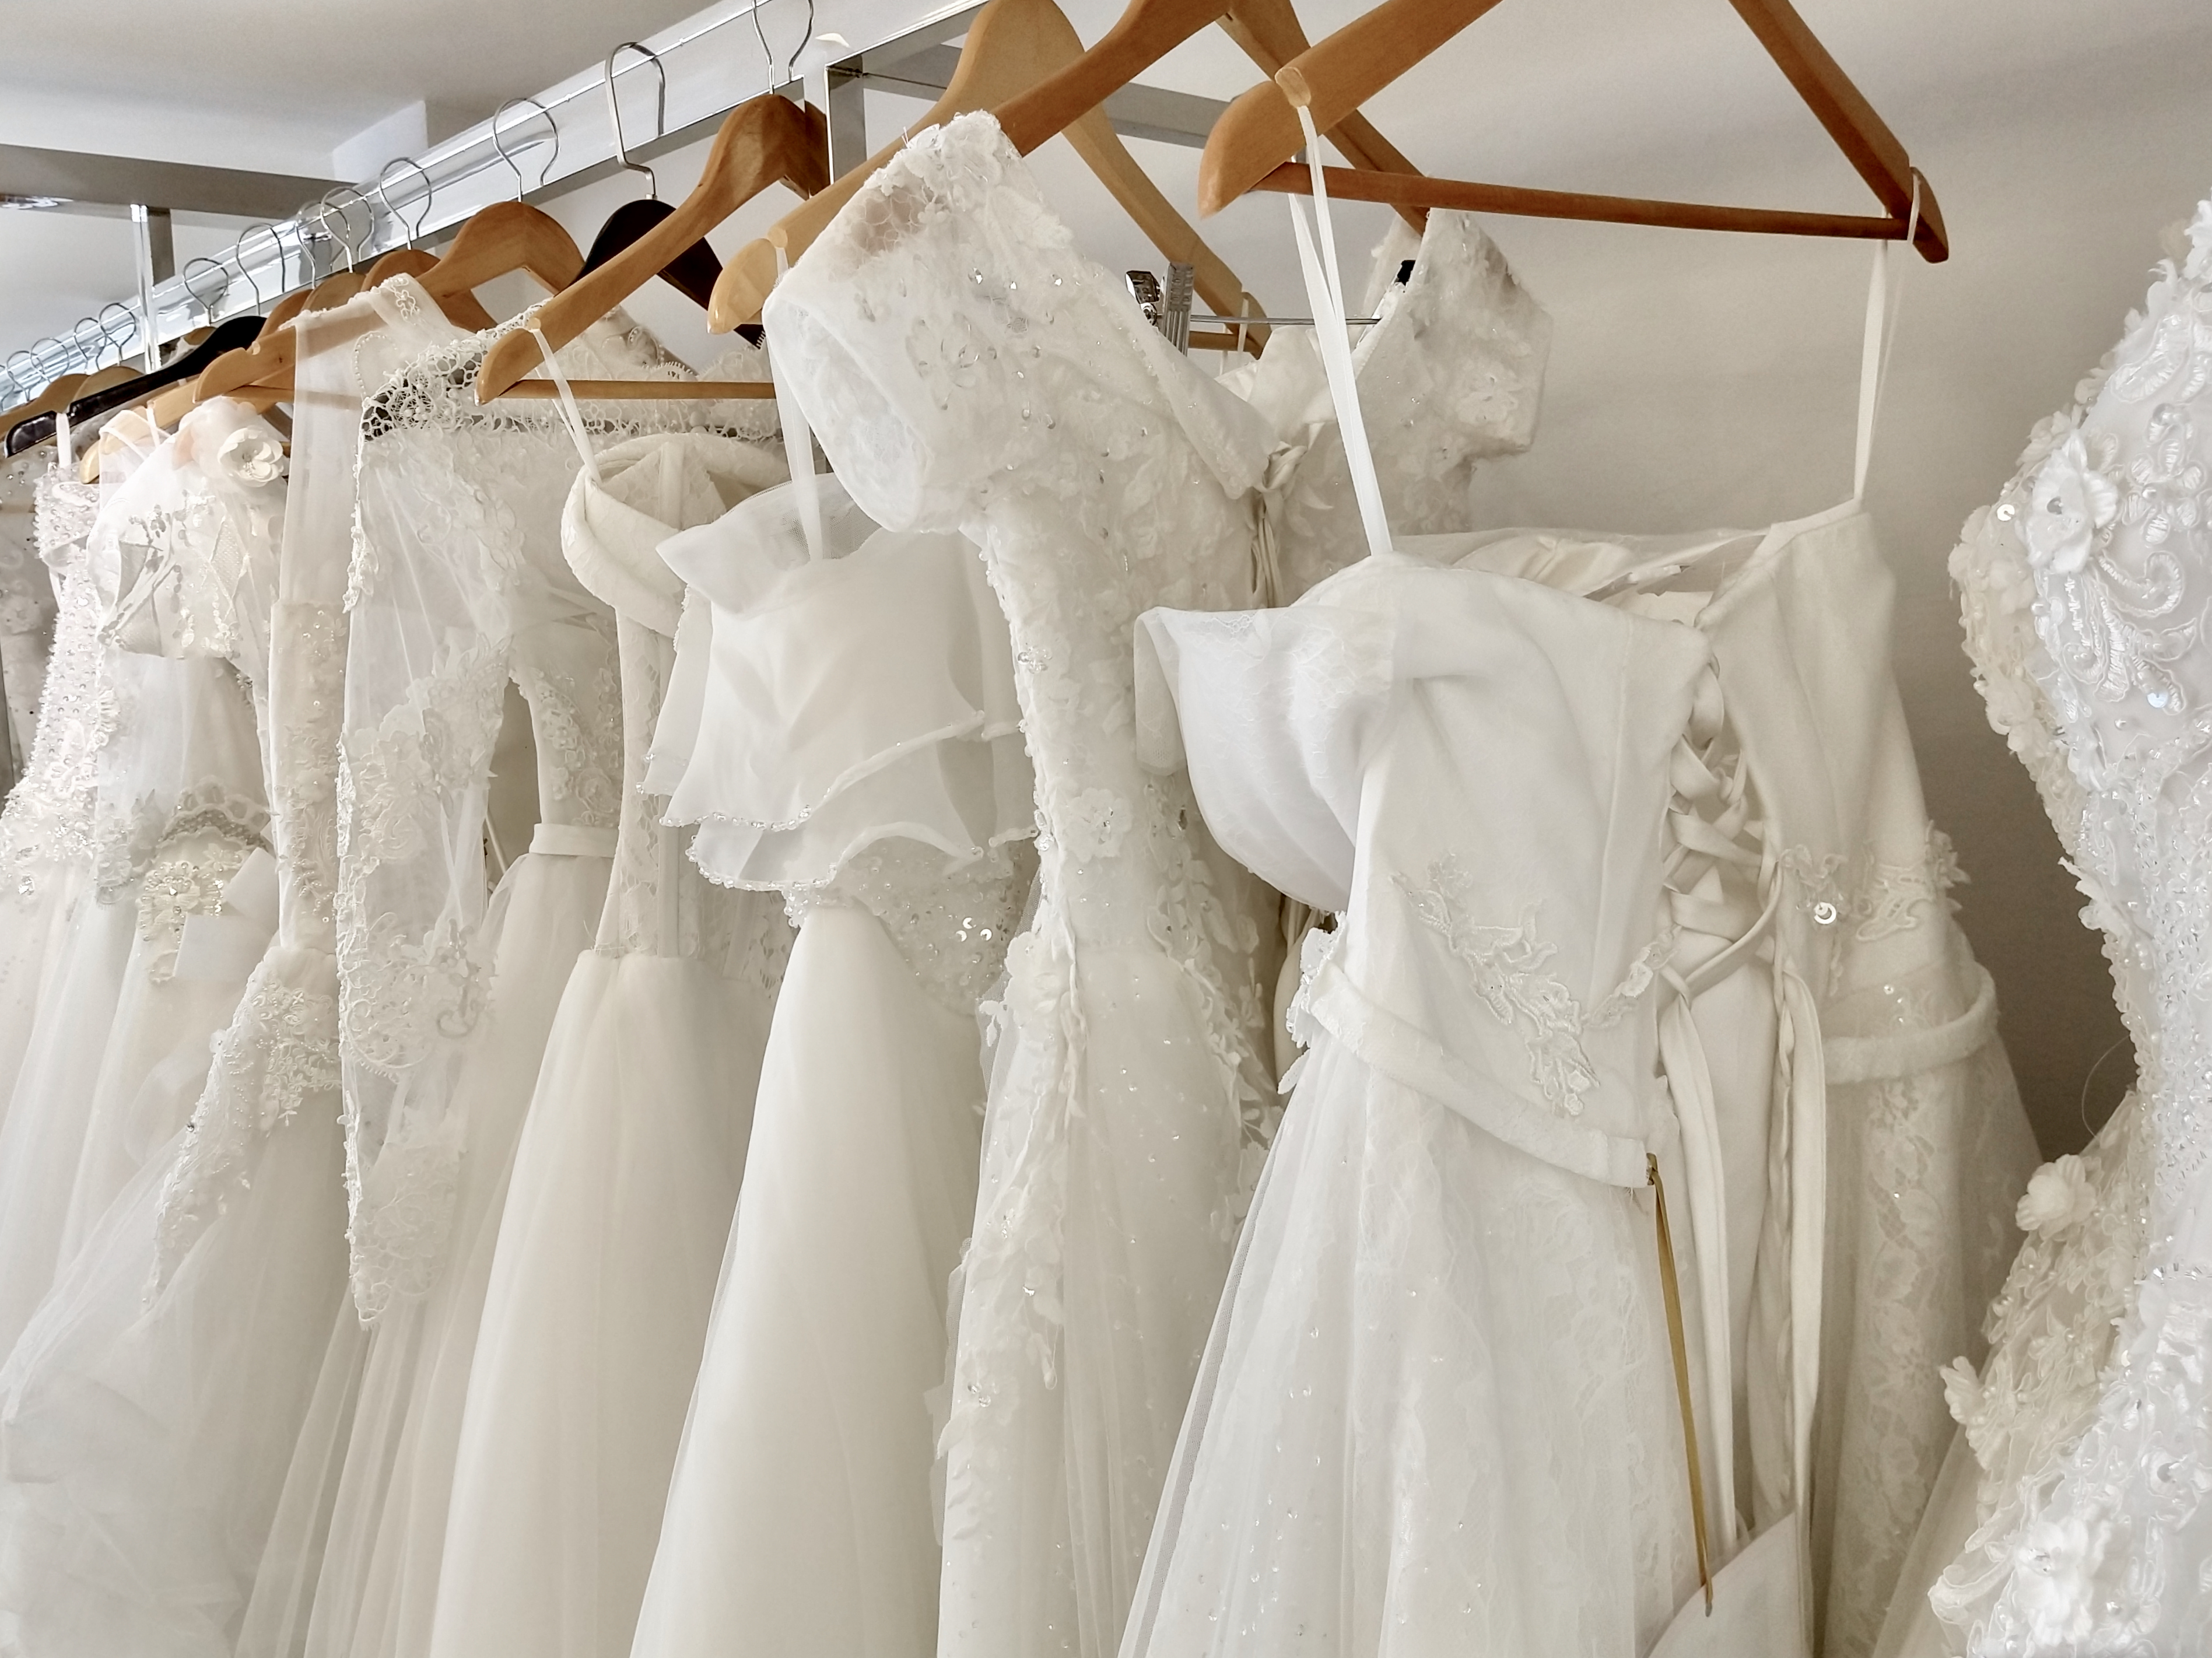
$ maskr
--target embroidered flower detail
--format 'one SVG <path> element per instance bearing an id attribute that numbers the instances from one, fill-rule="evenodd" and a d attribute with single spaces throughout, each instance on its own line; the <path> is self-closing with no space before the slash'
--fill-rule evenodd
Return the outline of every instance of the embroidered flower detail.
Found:
<path id="1" fill-rule="evenodd" d="M 2026 1528 L 2014 1551 L 2013 1595 L 2033 1650 L 2073 1650 L 2094 1630 L 2090 1594 L 2094 1575 L 2102 1559 L 2109 1528 L 2072 1514 L 2047 1515 Z"/>
<path id="2" fill-rule="evenodd" d="M 1106 789 L 1091 789 L 1076 797 L 1060 827 L 1060 837 L 1070 855 L 1080 863 L 1114 856 L 1119 852 L 1133 823 L 1133 815 L 1127 800 Z"/>
<path id="3" fill-rule="evenodd" d="M 1954 1422 L 1971 1434 L 1984 1408 L 1984 1386 L 1972 1363 L 1962 1356 L 1939 1370 L 1947 1407 Z"/>
<path id="4" fill-rule="evenodd" d="M 1072 965 L 1066 957 L 1042 935 L 1033 932 L 1018 937 L 1008 948 L 1006 962 L 1009 980 L 1006 1000 L 1012 1008 L 1016 1027 L 1042 1031 L 1057 1017 L 1073 985 Z"/>
<path id="5" fill-rule="evenodd" d="M 2097 1209 L 2097 1194 L 2081 1157 L 2069 1154 L 2040 1167 L 2031 1178 L 2027 1192 L 2016 1205 L 2015 1219 L 2021 1230 L 2034 1234 L 2056 1236 L 2087 1219 Z"/>
<path id="6" fill-rule="evenodd" d="M 1528 1053 L 1530 1078 L 1547 1102 L 1569 1117 L 1579 1116 L 1583 1096 L 1596 1085 L 1596 1073 L 1579 1040 L 1585 1023 L 1580 1006 L 1567 987 L 1547 967 L 1557 947 L 1537 939 L 1535 906 L 1525 908 L 1516 926 L 1477 925 L 1465 913 L 1470 880 L 1449 856 L 1431 866 L 1427 887 L 1417 887 L 1402 875 L 1394 877 L 1422 924 L 1443 938 L 1449 952 L 1467 968 L 1476 996 L 1498 1021 L 1520 1035 Z"/>
<path id="7" fill-rule="evenodd" d="M 2059 574 L 2081 571 L 2087 562 L 2099 533 L 2113 523 L 2119 507 L 2119 489 L 2093 465 L 2080 433 L 2072 434 L 2045 462 L 2036 476 L 2023 532 L 2035 562 Z"/>
<path id="8" fill-rule="evenodd" d="M 262 427 L 250 426 L 237 430 L 226 438 L 217 451 L 216 462 L 222 471 L 238 483 L 252 488 L 275 483 L 285 476 L 286 464 L 282 444 L 274 433 Z"/>
<path id="9" fill-rule="evenodd" d="M 2191 251 L 2182 267 L 2182 275 L 2192 281 L 2201 281 L 2212 275 L 2212 197 L 2208 197 L 2198 204 L 2186 230 Z"/>

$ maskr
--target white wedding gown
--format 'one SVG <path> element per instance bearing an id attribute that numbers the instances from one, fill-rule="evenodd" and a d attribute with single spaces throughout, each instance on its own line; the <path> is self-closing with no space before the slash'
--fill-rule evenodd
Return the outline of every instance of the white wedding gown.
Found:
<path id="1" fill-rule="evenodd" d="M 1972 516 L 1952 561 L 1975 671 L 1991 719 L 2033 777 L 2105 944 L 2139 1067 L 2137 1086 L 2085 1151 L 2037 1170 L 2018 1211 L 2030 1235 L 1987 1315 L 1988 1359 L 1948 1365 L 1942 1382 L 1962 1430 L 1884 1633 L 1883 1653 L 2036 1658 L 2110 1654 L 2174 1658 L 2212 1649 L 2212 1175 L 2203 872 L 2212 854 L 2203 709 L 2212 683 L 2202 616 L 2211 576 L 2202 507 L 2212 427 L 2212 361 L 2203 321 L 2212 298 L 2212 201 L 2197 207 L 2184 256 L 2160 265 L 2144 305 L 2068 410 L 2039 424 L 1997 502 Z"/>
<path id="2" fill-rule="evenodd" d="M 574 963 L 513 1161 L 456 1449 L 438 1593 L 428 1650 L 444 1658 L 622 1658 L 629 1650 L 738 1193 L 763 1047 L 790 935 L 778 908 L 765 897 L 713 889 L 684 856 L 684 833 L 659 824 L 659 803 L 640 786 L 671 667 L 682 586 L 657 556 L 658 543 L 785 476 L 781 461 L 755 444 L 713 432 L 634 437 L 607 450 L 577 477 L 562 517 L 562 545 L 578 581 L 615 610 L 620 659 L 623 766 L 614 868 L 595 945 Z M 702 419 L 700 404 L 676 403 L 674 415 Z"/>
<path id="3" fill-rule="evenodd" d="M 214 1658 L 232 1654 L 344 1281 L 344 1226 L 337 1106 L 337 1002 L 331 896 L 336 884 L 336 770 L 344 656 L 343 603 L 358 404 L 374 380 L 425 344 L 394 309 L 412 300 L 380 290 L 344 307 L 301 317 L 298 408 L 270 641 L 270 795 L 278 880 L 276 935 L 251 975 L 232 1022 L 215 1040 L 208 1079 L 189 1124 L 111 1205 L 0 1372 L 0 1649 L 58 1658 L 129 1653 Z"/>
<path id="4" fill-rule="evenodd" d="M 1273 483 L 1278 516 L 1294 506 L 1298 457 L 1276 453 L 1313 436 L 1299 408 L 1262 414 L 1206 379 L 1147 325 L 1121 282 L 1082 258 L 992 120 L 971 115 L 918 137 L 854 200 L 770 297 L 765 318 L 790 386 L 861 508 L 895 529 L 961 530 L 978 544 L 1011 629 L 1025 736 L 1036 774 L 1040 889 L 1036 917 L 1011 949 L 974 1229 L 956 1299 L 939 1643 L 947 1658 L 1115 1649 L 1182 1412 L 1275 1113 L 1268 1021 L 1280 934 L 1277 896 L 1211 846 L 1181 776 L 1148 776 L 1134 755 L 1131 640 L 1135 615 L 1149 604 L 1241 609 L 1357 552 L 1316 525 L 1310 556 L 1284 559 L 1261 487 Z M 1525 444 L 1542 343 L 1525 331 L 1536 313 L 1498 265 L 1487 269 L 1499 338 L 1463 409 L 1440 399 L 1438 448 L 1472 457 Z"/>
<path id="5" fill-rule="evenodd" d="M 242 1658 L 304 1649 L 312 1655 L 420 1653 L 429 1635 L 463 1402 L 514 1150 L 569 969 L 591 943 L 611 872 L 623 761 L 614 615 L 575 580 L 561 552 L 561 512 L 579 457 L 556 410 L 512 404 L 480 408 L 467 388 L 474 367 L 499 331 L 450 337 L 394 374 L 364 411 L 350 609 L 338 915 L 342 1043 L 349 1150 L 353 1296 L 337 1313 L 314 1419 L 298 1448 L 283 1509 L 240 1647 Z M 538 827 L 487 898 L 488 793 L 509 683 L 528 705 L 538 793 Z M 597 378 L 659 378 L 670 361 L 618 316 L 597 324 L 563 354 L 574 371 Z"/>
<path id="6" fill-rule="evenodd" d="M 957 534 L 881 531 L 827 478 L 825 544 L 811 556 L 792 484 L 757 496 L 661 549 L 689 590 L 672 691 L 654 750 L 673 822 L 699 822 L 690 853 L 711 880 L 781 894 L 799 926 L 769 1029 L 739 1202 L 632 1653 L 635 1658 L 702 1658 L 727 1650 L 735 1630 L 749 1646 L 836 1658 L 927 1658 L 936 1649 L 939 1570 L 931 1395 L 945 1381 L 948 1282 L 973 1218 L 985 1086 L 977 1006 L 1000 973 L 1033 878 L 1033 782 L 1021 739 L 1008 631 L 973 545 Z"/>
<path id="7" fill-rule="evenodd" d="M 57 618 L 57 602 L 51 574 L 40 553 L 36 525 L 35 500 L 39 479 L 52 465 L 52 456 L 40 447 L 0 462 L 0 693 L 6 701 L 10 785 L 21 775 L 33 745 L 38 711 Z"/>
<path id="8" fill-rule="evenodd" d="M 88 756 L 94 860 L 92 902 L 79 904 L 53 969 L 56 980 L 30 1035 L 14 1106 L 0 1130 L 0 1353 L 11 1349 L 60 1271 L 130 1177 L 183 1126 L 205 1077 L 210 1038 L 226 1024 L 273 920 L 272 873 L 264 851 L 240 895 L 258 918 L 245 938 L 213 956 L 197 949 L 179 972 L 179 949 L 188 917 L 222 909 L 223 890 L 267 838 L 262 754 L 249 683 L 265 679 L 265 633 L 283 497 L 279 436 L 238 404 L 213 405 L 116 470 L 84 547 L 82 570 L 99 613 L 98 741 Z M 268 476 L 254 486 L 226 471 L 225 459 L 246 455 Z"/>
<path id="9" fill-rule="evenodd" d="M 53 584 L 56 615 L 40 690 L 40 712 L 48 716 L 34 733 L 26 763 L 0 811 L 0 1133 L 40 1007 L 52 987 L 54 968 L 79 906 L 89 899 L 94 757 L 104 725 L 99 693 L 105 650 L 97 635 L 102 616 L 99 596 L 84 566 L 83 546 L 98 512 L 99 489 L 51 465 L 34 483 L 34 543 Z"/>

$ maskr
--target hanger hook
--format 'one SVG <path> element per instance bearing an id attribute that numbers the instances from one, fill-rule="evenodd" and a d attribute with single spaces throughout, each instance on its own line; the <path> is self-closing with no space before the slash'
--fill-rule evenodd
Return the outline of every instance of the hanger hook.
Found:
<path id="1" fill-rule="evenodd" d="M 337 204 L 340 227 L 337 237 L 345 252 L 345 268 L 349 271 L 355 269 L 362 246 L 374 234 L 374 209 L 362 191 L 353 185 L 340 184 L 319 199 L 326 210 L 331 205 L 332 197 L 344 196 L 364 209 L 365 222 L 363 229 L 356 234 L 352 227 L 349 205 L 341 203 Z"/>
<path id="2" fill-rule="evenodd" d="M 127 351 L 137 327 L 137 315 L 129 306 L 118 301 L 110 301 L 100 308 L 98 317 L 102 331 L 115 347 L 119 362 Z M 109 331 L 106 319 L 110 310 L 120 312 L 122 315 L 120 335 Z"/>
<path id="3" fill-rule="evenodd" d="M 204 314 L 204 321 L 211 324 L 214 319 L 214 307 L 222 299 L 222 292 L 218 288 L 213 299 L 203 297 L 193 283 L 192 277 L 195 269 L 204 266 L 216 271 L 219 280 L 227 288 L 228 278 L 222 275 L 223 266 L 217 261 L 204 256 L 198 256 L 187 261 L 179 274 L 179 279 L 190 298 L 199 306 Z"/>
<path id="4" fill-rule="evenodd" d="M 750 14 L 765 58 L 768 84 L 764 90 L 772 93 L 793 80 L 798 58 L 812 39 L 816 15 L 815 0 L 807 0 L 807 21 L 799 39 L 788 59 L 782 66 L 782 76 L 778 79 L 776 55 L 769 42 L 759 15 L 767 0 L 756 0 Z"/>
<path id="5" fill-rule="evenodd" d="M 68 336 L 72 350 L 89 371 L 96 371 L 100 366 L 101 349 L 106 343 L 106 332 L 95 318 L 88 316 L 78 319 L 71 327 Z M 101 347 L 93 347 L 84 340 L 83 331 L 88 322 L 101 336 Z"/>
<path id="6" fill-rule="evenodd" d="M 491 137 L 495 149 L 516 178 L 516 201 L 521 201 L 529 188 L 543 188 L 558 156 L 559 132 L 557 123 L 544 106 L 532 97 L 509 98 L 495 111 L 491 121 Z M 522 169 L 501 140 L 501 119 L 510 108 L 526 105 L 546 120 L 550 134 L 550 149 L 535 184 L 526 185 Z"/>
<path id="7" fill-rule="evenodd" d="M 354 268 L 356 249 L 349 216 L 331 198 L 344 191 L 362 199 L 351 186 L 339 185 L 301 209 L 296 216 L 300 225 L 306 227 L 312 215 L 315 234 L 343 251 L 344 269 L 350 270 Z M 308 274 L 313 276 L 314 260 L 308 258 Z M 332 229 L 331 215 L 336 211 L 337 228 Z"/>
<path id="8" fill-rule="evenodd" d="M 638 53 L 651 64 L 657 75 L 655 121 L 653 139 L 658 141 L 665 133 L 666 80 L 665 68 L 656 52 L 635 41 L 620 43 L 608 53 L 605 66 L 605 88 L 611 125 L 617 163 L 623 170 L 641 172 L 647 177 L 650 198 L 658 200 L 657 175 L 649 165 L 631 161 L 628 152 L 616 87 L 617 59 L 624 51 Z"/>
<path id="9" fill-rule="evenodd" d="M 283 244 L 280 234 L 274 226 L 265 222 L 257 222 L 244 228 L 234 240 L 231 256 L 237 263 L 240 274 L 252 288 L 255 298 L 255 309 L 259 310 L 267 301 L 258 279 L 247 264 L 244 252 L 248 236 L 257 230 L 268 234 L 275 246 L 279 264 L 278 280 L 281 285 L 283 276 Z"/>
<path id="10" fill-rule="evenodd" d="M 391 158 L 380 171 L 371 188 L 390 218 L 404 234 L 402 243 L 411 245 L 421 234 L 435 191 L 426 168 L 412 158 L 402 155 Z M 423 193 L 419 201 L 417 215 L 411 225 L 389 199 L 388 190 L 393 168 L 411 168 L 422 181 Z"/>

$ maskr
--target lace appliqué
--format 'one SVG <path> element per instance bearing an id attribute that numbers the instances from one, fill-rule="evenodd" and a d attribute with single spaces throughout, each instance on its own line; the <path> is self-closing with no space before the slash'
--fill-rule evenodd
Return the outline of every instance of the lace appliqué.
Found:
<path id="1" fill-rule="evenodd" d="M 200 844 L 171 857 L 156 856 L 141 880 L 138 896 L 138 938 L 155 947 L 147 974 L 158 983 L 173 977 L 176 956 L 187 922 L 193 915 L 212 915 L 222 911 L 225 890 L 254 849 L 265 847 L 266 812 L 258 812 L 258 826 L 227 800 L 220 808 L 203 804 L 179 815 L 181 825 L 163 839 L 165 851 L 189 840 Z"/>
<path id="2" fill-rule="evenodd" d="M 230 1024 L 214 1042 L 211 1069 L 178 1156 L 163 1185 L 156 1226 L 156 1260 L 153 1290 L 163 1285 L 203 1232 L 224 1211 L 229 1193 L 246 1184 L 252 1149 L 263 1138 L 293 1118 L 310 1096 L 335 1093 L 340 1083 L 334 996 L 282 981 L 286 958 L 273 951 L 256 969 Z"/>
<path id="3" fill-rule="evenodd" d="M 590 828 L 613 828 L 617 823 L 621 798 L 621 760 L 619 735 L 610 722 L 587 724 L 580 709 L 616 710 L 620 707 L 620 684 L 611 640 L 588 699 L 581 695 L 574 678 L 519 660 L 514 674 L 531 706 L 540 790 L 549 801 L 566 804 L 573 815 L 566 820 Z"/>
<path id="4" fill-rule="evenodd" d="M 911 841 L 893 840 L 875 844 L 850 859 L 829 883 L 793 889 L 786 893 L 787 914 L 796 927 L 812 909 L 825 904 L 849 904 L 866 910 L 882 923 L 905 961 L 932 999 L 957 1014 L 972 1014 L 1000 973 L 1036 871 L 1035 850 L 1025 841 L 999 846 L 967 865 L 947 872 L 943 853 Z"/>
<path id="5" fill-rule="evenodd" d="M 1582 1045 L 1583 1012 L 1571 990 L 1547 967 L 1557 948 L 1538 939 L 1535 906 L 1528 907 L 1515 926 L 1485 926 L 1470 919 L 1468 898 L 1471 881 L 1454 858 L 1448 857 L 1431 865 L 1423 887 L 1400 873 L 1393 878 L 1423 925 L 1443 940 L 1451 955 L 1464 966 L 1473 991 L 1492 1017 L 1519 1036 L 1528 1054 L 1530 1078 L 1547 1103 L 1570 1118 L 1580 1115 L 1583 1096 L 1597 1084 L 1597 1074 Z"/>

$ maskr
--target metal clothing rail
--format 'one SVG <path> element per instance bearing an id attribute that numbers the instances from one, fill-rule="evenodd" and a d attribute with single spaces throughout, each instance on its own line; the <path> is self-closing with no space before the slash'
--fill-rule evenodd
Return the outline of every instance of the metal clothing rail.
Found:
<path id="1" fill-rule="evenodd" d="M 267 306 L 281 295 L 397 247 L 433 242 L 481 208 L 512 196 L 541 203 L 621 170 L 604 65 L 595 64 L 529 98 L 510 100 L 489 118 L 415 156 L 394 156 L 373 179 L 335 188 L 283 221 L 248 225 L 219 258 L 197 258 L 165 281 L 142 280 L 138 301 L 112 302 L 62 333 L 13 351 L 0 364 L 0 410 L 30 399 L 61 374 L 142 355 L 200 325 Z M 900 9 L 873 0 L 726 0 L 642 42 L 664 73 L 661 135 L 627 148 L 630 161 L 647 161 L 708 137 L 732 107 L 762 91 L 799 87 L 830 114 L 832 174 L 860 161 L 867 153 L 860 96 L 867 86 L 935 96 L 956 53 L 916 58 L 960 36 L 981 6 L 973 0 L 917 0 Z M 1153 102 L 1127 112 L 1140 134 L 1202 143 L 1204 129 L 1184 131 L 1219 106 L 1152 89 L 1131 88 Z M 630 61 L 615 71 L 630 75 L 646 64 Z"/>

